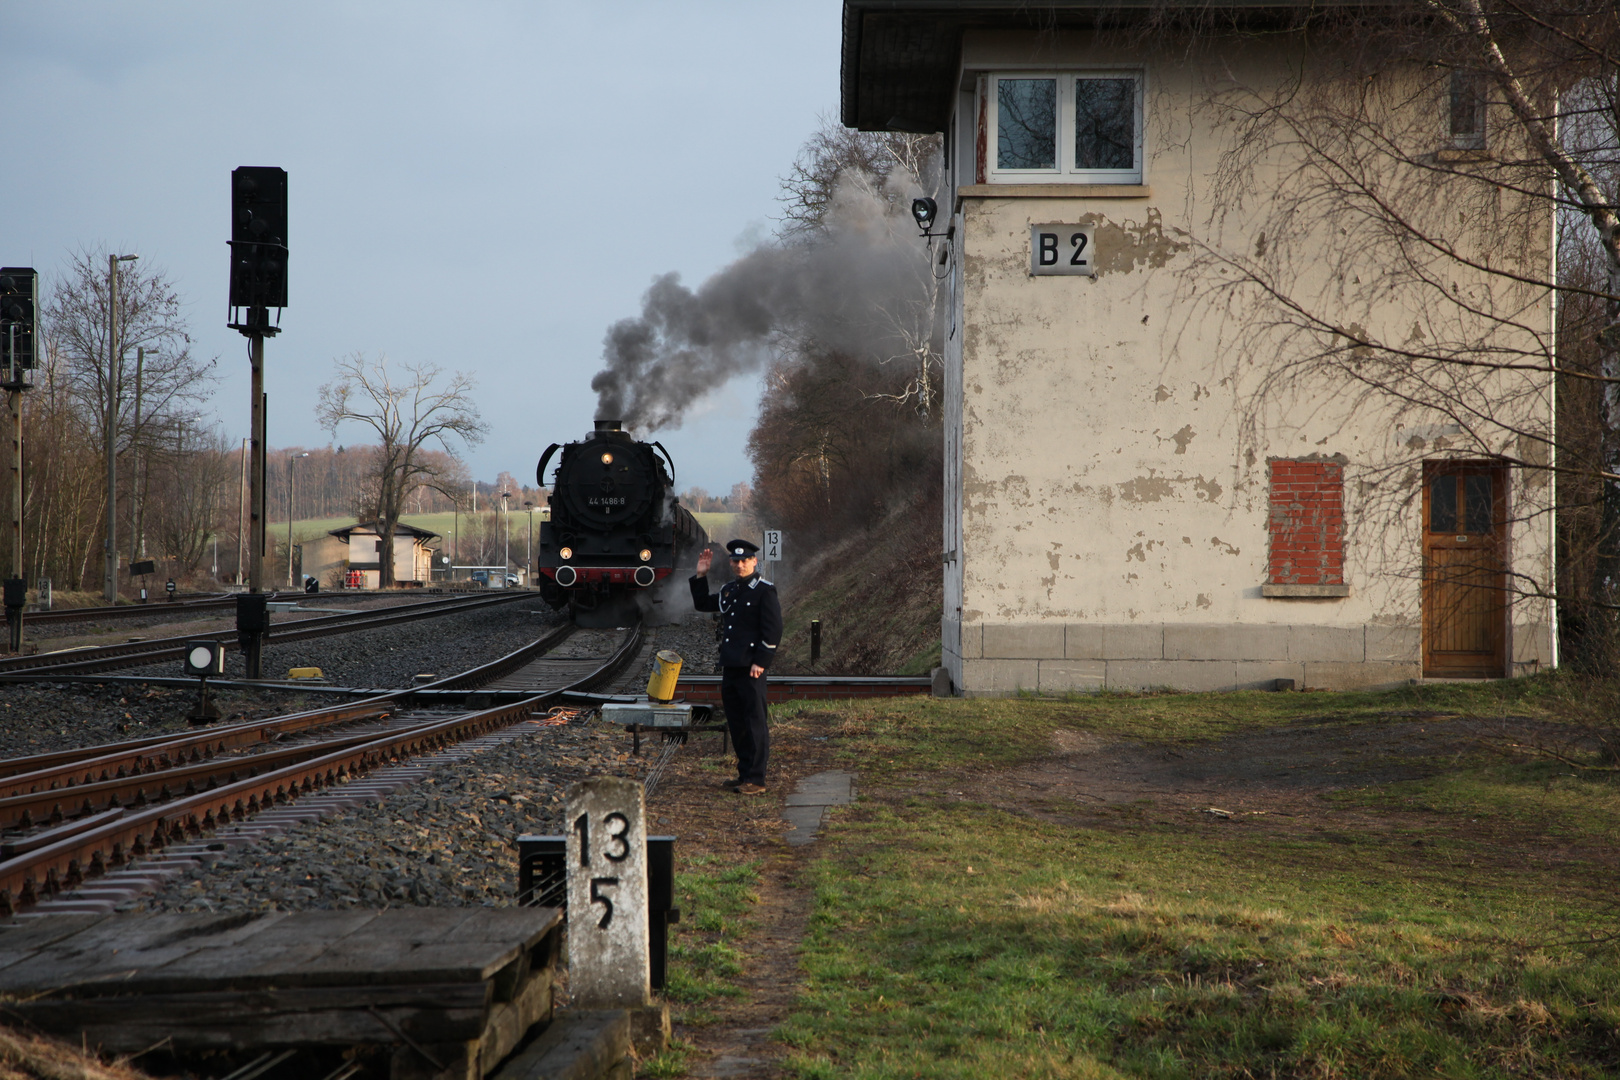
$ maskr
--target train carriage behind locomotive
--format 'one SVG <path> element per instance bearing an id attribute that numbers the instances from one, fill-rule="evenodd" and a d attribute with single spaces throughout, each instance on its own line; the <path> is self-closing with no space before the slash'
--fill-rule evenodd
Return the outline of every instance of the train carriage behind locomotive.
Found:
<path id="1" fill-rule="evenodd" d="M 543 597 L 555 608 L 568 604 L 580 625 L 620 626 L 636 616 L 636 599 L 681 568 L 694 566 L 699 549 L 707 543 L 707 535 L 690 512 L 677 502 L 673 485 L 673 462 L 662 444 L 635 441 L 617 421 L 596 421 L 594 431 L 580 442 L 550 445 L 538 463 L 537 481 L 547 488 L 546 468 L 560 450 L 549 490 L 550 520 L 541 524 L 537 568 Z"/>

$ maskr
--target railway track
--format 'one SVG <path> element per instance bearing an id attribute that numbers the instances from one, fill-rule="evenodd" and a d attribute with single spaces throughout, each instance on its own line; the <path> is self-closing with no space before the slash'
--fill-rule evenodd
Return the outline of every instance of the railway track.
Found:
<path id="1" fill-rule="evenodd" d="M 143 604 L 130 604 L 76 608 L 57 608 L 47 611 L 27 611 L 24 617 L 27 624 L 118 620 L 144 617 L 151 618 L 172 615 L 182 615 L 215 610 L 234 610 L 235 594 L 205 596 Z M 274 593 L 268 595 L 271 601 L 282 599 L 282 594 Z M 303 598 L 305 594 L 299 593 L 298 598 Z"/>
<path id="2" fill-rule="evenodd" d="M 233 629 L 0 659 L 0 681 L 67 675 L 93 674 L 137 665 L 182 659 L 187 641 L 212 640 L 222 642 L 228 650 L 237 648 L 237 632 Z M 530 594 L 519 592 L 495 596 L 479 595 L 442 598 L 374 610 L 318 616 L 272 629 L 266 644 L 302 641 L 363 628 L 367 629 L 478 609 L 529 598 Z"/>
<path id="3" fill-rule="evenodd" d="M 548 655 L 575 632 L 569 625 L 482 667 L 419 687 L 387 693 L 348 704 L 247 723 L 224 725 L 172 737 L 154 737 L 0 762 L 0 914 L 9 915 L 95 877 L 161 854 L 165 849 L 308 794 L 332 789 L 374 768 L 509 727 L 568 692 L 590 691 L 609 681 L 639 653 L 640 628 L 627 632 L 607 656 L 559 658 Z M 492 707 L 434 707 L 434 692 L 475 690 L 499 685 L 504 701 Z"/>

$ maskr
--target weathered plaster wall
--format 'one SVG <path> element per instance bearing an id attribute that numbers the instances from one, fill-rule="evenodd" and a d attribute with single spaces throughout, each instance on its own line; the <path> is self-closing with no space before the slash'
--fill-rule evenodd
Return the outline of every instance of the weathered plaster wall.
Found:
<path id="1" fill-rule="evenodd" d="M 959 686 L 970 693 L 1163 686 L 1205 689 L 1267 684 L 1279 677 L 1312 686 L 1374 685 L 1420 674 L 1418 560 L 1421 459 L 1447 451 L 1447 429 L 1323 387 L 1278 386 L 1266 388 L 1238 333 L 1207 300 L 1228 283 L 1203 244 L 1247 243 L 1243 213 L 1216 214 L 1209 179 L 1230 134 L 1188 104 L 1203 96 L 1211 73 L 1160 59 L 1147 64 L 1146 198 L 963 198 L 961 234 L 960 622 Z M 1346 461 L 1347 598 L 1308 600 L 1263 598 L 1267 553 L 1267 459 L 1330 455 Z M 1097 277 L 1030 277 L 1028 227 L 1042 222 L 1096 224 Z M 1545 486 L 1518 482 L 1513 495 L 1521 517 L 1512 538 L 1514 568 L 1544 576 L 1551 570 L 1547 518 L 1523 511 L 1546 497 Z M 1513 659 L 1545 666 L 1552 661 L 1548 605 L 1522 601 L 1514 611 Z M 988 68 L 1031 59 L 1031 41 L 1014 35 L 969 35 L 967 63 Z M 1039 62 L 1056 68 L 1106 60 L 1051 40 L 1039 42 Z M 1387 306 L 1359 316 L 1403 326 L 1414 318 L 1411 297 L 1392 295 Z M 1296 286 L 1323 294 L 1334 286 L 1307 262 L 1298 266 Z M 1521 421 L 1549 407 L 1548 395 L 1517 388 Z M 1232 57 L 1251 77 L 1277 59 Z M 1516 437 L 1503 430 L 1485 435 L 1516 455 Z M 1280 161 L 1253 173 L 1257 186 L 1288 165 Z M 1523 321 L 1547 325 L 1547 314 L 1532 310 Z"/>

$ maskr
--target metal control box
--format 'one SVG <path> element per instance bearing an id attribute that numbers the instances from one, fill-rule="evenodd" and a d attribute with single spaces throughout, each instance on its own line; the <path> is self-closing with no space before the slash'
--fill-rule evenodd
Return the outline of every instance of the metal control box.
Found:
<path id="1" fill-rule="evenodd" d="M 634 703 L 608 702 L 601 706 L 602 720 L 628 727 L 686 729 L 701 721 L 703 717 L 694 715 L 694 706 L 686 703 L 659 703 L 648 701 L 639 701 Z"/>

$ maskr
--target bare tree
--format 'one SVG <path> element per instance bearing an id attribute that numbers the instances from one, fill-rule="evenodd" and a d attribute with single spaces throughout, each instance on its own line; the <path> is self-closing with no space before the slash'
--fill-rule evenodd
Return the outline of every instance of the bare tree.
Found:
<path id="1" fill-rule="evenodd" d="M 373 361 L 357 353 L 335 361 L 338 377 L 320 388 L 317 413 L 324 427 L 334 434 L 344 422 L 357 422 L 370 428 L 377 441 L 373 454 L 368 506 L 381 538 L 382 561 L 379 581 L 384 588 L 393 584 L 392 552 L 395 529 L 409 497 L 420 485 L 443 489 L 444 472 L 441 460 L 422 453 L 430 442 L 453 456 L 453 439 L 471 445 L 481 441 L 487 429 L 470 396 L 475 384 L 471 376 L 457 371 L 441 381 L 442 369 L 430 364 L 400 366 L 397 377 L 383 355 Z"/>
<path id="2" fill-rule="evenodd" d="M 942 177 L 939 136 L 897 132 L 861 132 L 827 120 L 805 143 L 783 183 L 779 200 L 784 207 L 780 235 L 785 243 L 813 245 L 826 239 L 830 215 L 841 197 L 859 193 L 884 205 L 891 243 L 910 245 L 919 243 L 910 213 L 911 198 L 938 195 Z M 941 290 L 945 279 L 930 257 L 917 260 L 905 285 L 880 303 L 880 317 L 902 350 L 877 358 L 884 365 L 903 360 L 913 373 L 900 388 L 880 395 L 903 404 L 909 402 L 926 417 L 934 410 L 939 387 Z M 825 346 L 795 327 L 782 328 L 789 348 L 802 343 L 812 352 Z M 918 253 L 932 255 L 931 245 Z"/>
<path id="3" fill-rule="evenodd" d="M 206 555 L 210 538 L 226 526 L 234 500 L 236 472 L 232 462 L 230 443 L 219 430 L 179 421 L 162 441 L 154 440 L 151 465 L 151 509 L 148 516 L 161 554 L 169 560 L 176 577 L 193 574 Z"/>
<path id="4" fill-rule="evenodd" d="M 109 419 L 108 378 L 114 381 L 120 453 L 154 432 L 169 432 L 178 420 L 193 421 L 210 393 L 216 359 L 202 360 L 193 355 L 183 299 L 162 270 L 147 262 L 125 263 L 119 272 L 118 355 L 109 365 L 108 276 L 105 250 L 74 252 L 65 274 L 56 284 L 43 315 L 46 333 L 63 366 L 59 375 L 63 390 L 77 401 L 97 438 L 103 438 Z M 145 350 L 140 373 L 140 417 L 135 416 L 137 350 Z"/>

